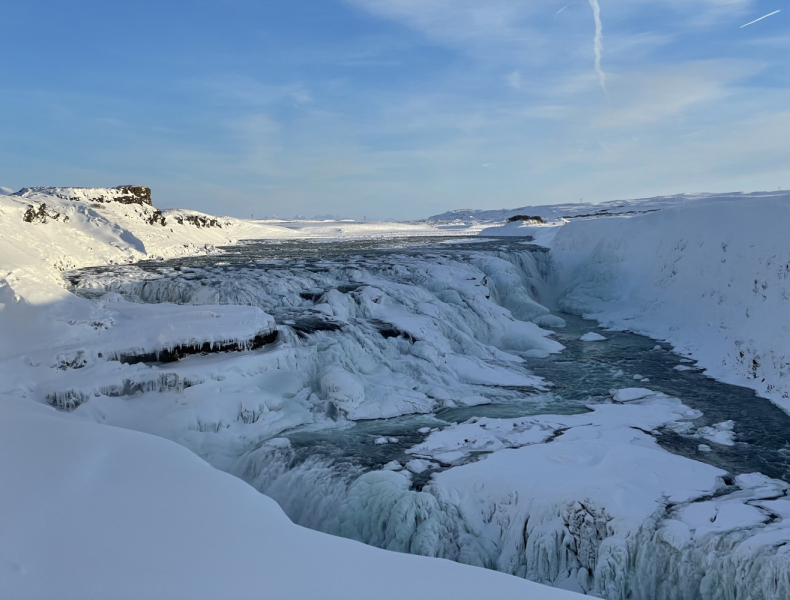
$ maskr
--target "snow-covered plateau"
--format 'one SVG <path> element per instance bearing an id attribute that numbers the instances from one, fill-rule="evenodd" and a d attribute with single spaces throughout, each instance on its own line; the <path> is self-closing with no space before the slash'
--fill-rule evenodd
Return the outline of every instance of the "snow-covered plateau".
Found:
<path id="1" fill-rule="evenodd" d="M 501 211 L 457 211 L 412 224 L 250 221 L 153 208 L 148 188 L 128 186 L 113 189 L 33 188 L 0 197 L 0 472 L 0 586 L 14 597 L 313 598 L 423 597 L 570 598 L 579 592 L 613 600 L 784 599 L 790 597 L 789 416 L 766 399 L 787 410 L 789 251 L 780 233 L 790 222 L 787 194 L 706 195 Z M 603 332 L 577 315 L 595 318 L 609 330 Z"/>

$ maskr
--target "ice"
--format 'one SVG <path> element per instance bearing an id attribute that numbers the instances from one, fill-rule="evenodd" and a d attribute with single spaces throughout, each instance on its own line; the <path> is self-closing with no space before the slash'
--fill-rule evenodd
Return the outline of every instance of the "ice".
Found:
<path id="1" fill-rule="evenodd" d="M 552 328 L 562 328 L 566 327 L 566 323 L 564 319 L 555 315 L 552 315 L 542 315 L 534 318 L 532 322 L 541 327 Z"/>
<path id="2" fill-rule="evenodd" d="M 711 426 L 702 427 L 697 430 L 695 435 L 716 444 L 727 446 L 731 446 L 735 444 L 734 422 L 730 420 L 724 422 L 718 423 Z"/>
<path id="3" fill-rule="evenodd" d="M 418 474 L 422 473 L 435 467 L 433 462 L 420 459 L 413 459 L 406 462 L 405 467 L 407 469 L 413 473 Z"/>
<path id="4" fill-rule="evenodd" d="M 613 392 L 613 399 L 617 402 L 630 402 L 652 396 L 657 393 L 653 391 L 645 388 L 624 388 Z"/>
<path id="5" fill-rule="evenodd" d="M 764 477 L 749 476 L 735 479 L 739 490 L 714 500 L 705 499 L 722 488 L 722 470 L 665 452 L 647 432 L 672 423 L 696 418 L 699 414 L 674 399 L 654 393 L 637 404 L 595 405 L 591 414 L 543 416 L 520 419 L 476 419 L 435 432 L 408 452 L 420 458 L 409 463 L 413 472 L 424 472 L 428 460 L 456 466 L 475 453 L 488 452 L 488 460 L 472 462 L 436 473 L 421 492 L 410 490 L 410 479 L 383 471 L 367 473 L 350 483 L 328 530 L 384 548 L 449 558 L 472 564 L 494 566 L 500 570 L 566 588 L 574 586 L 601 597 L 624 600 L 637 590 L 640 598 L 665 598 L 684 588 L 692 598 L 714 599 L 704 579 L 724 576 L 734 564 L 726 549 L 734 538 L 762 549 L 739 556 L 739 567 L 758 574 L 765 568 L 779 568 L 772 557 L 790 531 L 786 525 L 778 525 L 769 542 L 762 530 L 771 521 L 763 504 L 785 494 L 786 486 Z M 765 592 L 759 598 L 783 598 L 781 585 Z M 681 581 L 692 564 L 699 574 Z M 646 557 L 660 555 L 659 562 L 646 562 Z M 718 547 L 708 559 L 711 547 Z"/>
<path id="6" fill-rule="evenodd" d="M 423 252 L 359 253 L 358 257 L 263 260 L 256 264 L 215 263 L 126 265 L 135 259 L 216 253 L 215 246 L 244 238 L 430 234 L 433 226 L 336 223 L 263 224 L 120 203 L 114 191 L 39 188 L 0 198 L 0 386 L 3 434 L 0 468 L 12 494 L 0 494 L 11 542 L 0 547 L 14 597 L 50 597 L 68 588 L 81 597 L 106 597 L 109 581 L 140 597 L 222 597 L 221 589 L 276 597 L 338 595 L 405 597 L 430 590 L 431 597 L 563 597 L 570 594 L 448 564 L 379 552 L 292 526 L 272 502 L 164 439 L 172 440 L 270 496 L 299 524 L 391 550 L 450 559 L 613 600 L 720 599 L 722 594 L 764 600 L 789 598 L 790 503 L 787 485 L 757 473 L 732 478 L 719 468 L 663 450 L 656 440 L 671 431 L 718 461 L 735 443 L 735 422 L 695 424 L 701 413 L 662 393 L 643 388 L 613 389 L 612 398 L 582 414 L 472 419 L 442 428 L 421 416 L 396 437 L 382 429 L 367 437 L 361 456 L 306 454 L 310 448 L 283 435 L 350 430 L 353 423 L 513 400 L 540 402 L 551 386 L 525 366 L 564 349 L 546 329 L 567 324 L 549 306 L 595 317 L 606 327 L 635 330 L 666 341 L 721 379 L 752 386 L 781 404 L 785 389 L 787 336 L 770 316 L 782 313 L 788 257 L 782 231 L 786 195 L 679 198 L 596 207 L 592 217 L 566 207 L 547 207 L 548 226 L 511 224 L 499 232 L 533 236 L 542 246 L 469 244 L 463 254 L 442 244 Z M 61 272 L 109 262 L 116 267 L 67 275 L 81 298 L 67 293 Z M 109 536 L 129 541 L 115 553 L 105 552 Z M 29 204 L 44 216 L 23 221 Z M 412 576 L 429 583 L 415 592 Z"/>
<path id="7" fill-rule="evenodd" d="M 409 452 L 438 460 L 451 448 L 458 454 L 444 464 L 457 463 L 460 454 L 478 450 L 488 441 L 488 459 L 441 471 L 421 493 L 408 490 L 408 480 L 385 478 L 373 472 L 360 478 L 349 490 L 351 506 L 339 513 L 338 531 L 353 538 L 393 549 L 451 558 L 472 564 L 495 565 L 497 569 L 566 588 L 575 587 L 604 598 L 624 600 L 634 594 L 646 600 L 673 597 L 680 588 L 689 598 L 714 599 L 719 588 L 708 583 L 726 577 L 730 589 L 747 590 L 759 586 L 759 598 L 782 599 L 787 589 L 787 567 L 777 553 L 790 535 L 790 523 L 776 523 L 768 514 L 769 503 L 785 503 L 786 485 L 761 476 L 736 477 L 737 491 L 713 500 L 704 499 L 721 488 L 721 470 L 667 453 L 646 432 L 676 420 L 693 419 L 699 414 L 657 393 L 637 404 L 595 406 L 592 413 L 572 416 L 534 417 L 527 419 L 477 419 L 436 432 Z M 551 435 L 516 441 L 523 432 L 534 431 L 541 424 Z M 734 567 L 754 575 L 735 583 L 729 574 Z M 776 572 L 775 583 L 764 587 L 761 573 Z M 508 442 L 508 450 L 489 444 L 495 437 Z M 788 510 L 782 505 L 771 512 L 776 515 Z"/>
<path id="8" fill-rule="evenodd" d="M 523 357 L 546 356 L 563 348 L 536 324 L 515 318 L 513 310 L 524 318 L 548 312 L 531 298 L 532 280 L 541 279 L 538 262 L 528 250 L 495 256 L 480 252 L 472 253 L 472 263 L 439 254 L 432 258 L 400 256 L 397 265 L 369 258 L 355 262 L 354 270 L 326 260 L 320 270 L 309 269 L 303 262 L 260 271 L 226 274 L 222 268 L 175 271 L 164 266 L 158 271 L 127 268 L 80 279 L 80 288 L 86 295 L 110 291 L 129 299 L 154 303 L 178 302 L 181 306 L 236 303 L 251 304 L 277 317 L 281 325 L 278 339 L 289 345 L 311 350 L 301 353 L 292 367 L 316 376 L 305 384 L 330 415 L 336 413 L 350 420 L 366 420 L 428 413 L 440 407 L 471 406 L 492 402 L 492 397 L 480 387 L 542 389 L 543 382 L 522 367 Z M 310 314 L 309 320 L 289 318 L 298 310 Z"/>
<path id="9" fill-rule="evenodd" d="M 607 338 L 595 332 L 589 332 L 581 336 L 580 340 L 585 342 L 589 342 L 602 341 L 606 340 Z"/>

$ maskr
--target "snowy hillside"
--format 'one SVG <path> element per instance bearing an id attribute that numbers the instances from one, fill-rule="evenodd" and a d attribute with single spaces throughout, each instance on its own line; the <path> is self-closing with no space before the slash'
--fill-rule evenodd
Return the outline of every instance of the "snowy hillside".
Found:
<path id="1" fill-rule="evenodd" d="M 281 227 L 228 218 L 218 218 L 191 211 L 160 211 L 151 204 L 151 194 L 149 188 L 130 186 L 115 188 L 25 188 L 11 195 L 0 195 L 0 277 L 6 280 L 29 301 L 35 301 L 46 294 L 57 293 L 53 288 L 61 284 L 60 272 L 68 269 L 99 264 L 126 263 L 147 258 L 180 256 L 209 251 L 215 246 L 231 244 L 239 239 L 259 237 L 297 237 L 299 233 Z M 49 285 L 42 287 L 45 279 Z"/>

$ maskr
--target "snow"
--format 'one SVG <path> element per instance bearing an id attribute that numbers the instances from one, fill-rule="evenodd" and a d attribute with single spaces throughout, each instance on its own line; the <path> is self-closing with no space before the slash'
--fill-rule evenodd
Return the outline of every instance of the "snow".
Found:
<path id="1" fill-rule="evenodd" d="M 736 442 L 734 440 L 735 436 L 734 428 L 736 423 L 730 420 L 709 426 L 698 428 L 695 435 L 713 443 L 726 446 L 733 446 Z"/>
<path id="2" fill-rule="evenodd" d="M 464 209 L 454 210 L 430 217 L 424 222 L 448 229 L 452 224 L 472 228 L 487 224 L 493 227 L 481 230 L 481 235 L 531 235 L 542 230 L 553 236 L 557 226 L 573 220 L 601 219 L 617 215 L 626 216 L 645 214 L 701 200 L 722 197 L 715 194 L 678 194 L 678 195 L 626 200 L 618 200 L 596 203 L 571 203 L 552 205 L 539 205 L 508 209 L 488 210 Z M 540 216 L 546 223 L 542 225 L 535 225 L 530 222 L 520 221 L 504 223 L 507 219 L 519 215 Z M 749 194 L 735 193 L 724 196 L 736 199 L 760 199 L 767 194 L 761 193 Z"/>
<path id="3" fill-rule="evenodd" d="M 375 238 L 478 231 L 510 215 L 464 211 L 413 224 L 306 221 L 245 221 L 123 202 L 126 190 L 34 187 L 0 199 L 0 523 L 0 584 L 15 597 L 140 597 L 478 597 L 571 598 L 571 593 L 444 561 L 388 553 L 298 527 L 260 490 L 274 497 L 298 523 L 390 550 L 446 558 L 613 600 L 683 597 L 713 600 L 721 590 L 775 600 L 788 597 L 789 486 L 756 473 L 729 479 L 721 469 L 665 451 L 656 441 L 666 430 L 693 440 L 701 452 L 736 444 L 737 428 L 732 420 L 697 427 L 699 412 L 647 387 L 613 389 L 609 400 L 576 415 L 540 415 L 510 419 L 476 418 L 444 428 L 411 426 L 421 436 L 377 434 L 369 439 L 376 453 L 406 450 L 374 471 L 299 456 L 283 432 L 341 430 L 356 422 L 527 398 L 540 402 L 551 388 L 526 368 L 524 357 L 544 357 L 563 349 L 547 329 L 566 325 L 546 307 L 556 304 L 615 329 L 632 329 L 668 342 L 719 378 L 752 386 L 781 404 L 790 334 L 776 319 L 785 312 L 788 254 L 781 234 L 788 222 L 787 194 L 670 197 L 590 206 L 570 205 L 509 212 L 543 215 L 548 224 L 511 223 L 499 231 L 528 236 L 551 250 L 470 250 L 462 258 L 437 244 L 426 252 L 351 257 L 269 261 L 257 267 L 216 264 L 176 269 L 168 264 L 130 265 L 134 260 L 216 253 L 215 246 L 243 239 Z M 69 293 L 61 273 L 72 268 L 112 263 L 113 269 L 68 274 L 81 297 Z M 599 341 L 605 337 L 590 331 L 582 340 Z"/>
<path id="4" fill-rule="evenodd" d="M 303 598 L 443 598 L 474 597 L 571 599 L 571 594 L 490 571 L 465 567 L 451 562 L 387 552 L 294 526 L 275 503 L 238 479 L 214 469 L 188 451 L 171 442 L 150 435 L 84 422 L 29 401 L 4 396 L 0 397 L 0 527 L 0 582 L 5 596 L 16 598 L 73 598 L 83 600 L 106 598 Z"/>
<path id="5" fill-rule="evenodd" d="M 525 369 L 522 356 L 546 356 L 562 349 L 548 331 L 521 319 L 545 316 L 549 311 L 530 297 L 532 282 L 525 279 L 524 272 L 539 278 L 539 267 L 534 260 L 517 253 L 503 257 L 481 252 L 465 263 L 449 251 L 434 251 L 428 256 L 398 256 L 397 264 L 372 258 L 352 260 L 352 269 L 345 262 L 322 259 L 315 269 L 301 261 L 284 261 L 259 269 L 197 268 L 176 270 L 167 264 L 157 268 L 119 267 L 108 273 L 82 274 L 77 289 L 82 293 L 102 299 L 110 292 L 130 301 L 198 306 L 219 313 L 227 304 L 252 304 L 279 320 L 279 343 L 245 365 L 243 372 L 224 373 L 222 364 L 211 370 L 212 377 L 223 379 L 222 390 L 247 381 L 248 391 L 264 389 L 250 379 L 262 370 L 296 371 L 311 376 L 288 397 L 301 392 L 316 411 L 328 403 L 345 418 L 356 420 L 386 418 L 415 413 L 428 413 L 441 407 L 473 406 L 492 402 L 491 390 L 506 386 L 525 389 L 542 389 L 543 381 Z M 307 329 L 319 329 L 307 337 L 297 333 L 308 315 Z M 195 387 L 214 385 L 203 376 Z"/>
<path id="6" fill-rule="evenodd" d="M 61 597 L 66 598 L 186 598 L 445 597 L 474 596 L 571 598 L 570 594 L 521 580 L 444 561 L 389 553 L 294 526 L 275 503 L 238 479 L 208 466 L 199 456 L 227 469 L 243 449 L 254 445 L 272 452 L 288 452 L 291 443 L 279 433 L 314 421 L 316 397 L 310 388 L 308 363 L 315 360 L 315 348 L 271 342 L 276 322 L 261 306 L 213 302 L 143 304 L 100 289 L 91 300 L 69 294 L 61 274 L 70 268 L 217 252 L 214 248 L 246 238 L 389 237 L 436 234 L 438 230 L 424 225 L 245 221 L 181 210 L 159 212 L 145 201 L 125 203 L 129 191 L 115 189 L 33 188 L 0 197 L 0 476 L 4 483 L 0 492 L 0 582 L 5 593 L 17 598 Z M 500 343 L 502 334 L 493 331 L 485 343 L 467 341 L 480 355 L 458 366 L 480 370 L 482 379 L 504 373 L 484 364 L 484 357 L 512 356 L 486 343 Z M 357 390 L 352 373 L 326 370 L 318 388 L 353 402 Z M 408 322 L 396 309 L 379 315 L 423 336 L 431 336 L 437 325 L 423 320 Z M 210 352 L 167 364 L 135 362 L 136 356 L 150 360 L 191 349 Z M 524 326 L 539 347 L 560 348 L 541 329 Z M 332 319 L 345 305 L 330 295 L 322 306 Z M 508 370 L 519 382 L 540 385 L 540 379 Z M 505 309 L 497 309 L 486 318 L 512 320 Z M 262 349 L 252 351 L 258 338 L 266 338 Z M 56 404 L 73 412 L 57 411 L 46 403 Z M 468 390 L 462 397 L 482 401 Z M 31 222 L 23 219 L 31 207 Z"/>
<path id="7" fill-rule="evenodd" d="M 561 267 L 566 287 L 560 305 L 564 310 L 597 319 L 604 327 L 633 330 L 671 343 L 680 353 L 692 356 L 709 375 L 726 382 L 750 387 L 790 412 L 790 330 L 782 320 L 790 290 L 790 252 L 785 241 L 790 217 L 790 193 L 774 193 L 704 197 L 651 213 L 625 218 L 575 220 L 561 227 L 552 243 L 552 257 Z"/>
<path id="8" fill-rule="evenodd" d="M 720 469 L 666 452 L 657 445 L 654 432 L 662 427 L 695 419 L 699 414 L 677 400 L 655 392 L 629 403 L 593 405 L 590 413 L 578 415 L 548 415 L 511 419 L 476 418 L 431 434 L 426 440 L 408 451 L 418 459 L 456 466 L 436 473 L 420 493 L 409 489 L 410 478 L 387 470 L 364 474 L 350 485 L 330 531 L 382 547 L 484 565 L 563 588 L 611 599 L 675 597 L 679 589 L 687 590 L 687 597 L 711 600 L 724 589 L 733 591 L 733 598 L 760 587 L 759 597 L 780 600 L 789 592 L 784 546 L 790 537 L 790 521 L 778 515 L 790 515 L 787 484 L 757 474 L 741 475 L 727 488 Z M 314 494 L 326 495 L 319 478 Z M 744 573 L 739 580 L 730 573 Z"/>
<path id="9" fill-rule="evenodd" d="M 683 195 L 585 205 L 575 204 L 527 207 L 496 211 L 461 210 L 431 217 L 427 222 L 439 226 L 461 219 L 468 223 L 489 223 L 483 234 L 532 236 L 539 243 L 551 249 L 551 259 L 561 280 L 560 309 L 595 319 L 604 327 L 637 332 L 670 343 L 678 353 L 694 357 L 707 374 L 722 381 L 752 388 L 790 413 L 790 361 L 786 352 L 790 345 L 790 327 L 776 320 L 787 311 L 785 305 L 790 294 L 790 254 L 785 239 L 790 217 L 790 192 L 773 192 Z M 506 219 L 519 213 L 544 217 L 546 225 L 503 224 Z"/>
<path id="10" fill-rule="evenodd" d="M 580 340 L 583 341 L 588 342 L 603 341 L 607 339 L 607 338 L 595 332 L 589 332 L 581 336 Z"/>
<path id="11" fill-rule="evenodd" d="M 630 402 L 654 395 L 654 391 L 644 388 L 624 388 L 614 392 L 613 396 L 614 402 Z"/>

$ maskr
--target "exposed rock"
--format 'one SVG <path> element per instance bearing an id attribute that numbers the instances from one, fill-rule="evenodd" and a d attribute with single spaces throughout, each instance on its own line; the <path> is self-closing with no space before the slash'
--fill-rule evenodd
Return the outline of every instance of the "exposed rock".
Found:
<path id="1" fill-rule="evenodd" d="M 258 349 L 277 340 L 278 333 L 276 329 L 272 331 L 261 332 L 253 338 L 248 340 L 221 342 L 214 343 L 210 342 L 196 343 L 192 345 L 187 344 L 175 346 L 169 349 L 165 349 L 155 352 L 135 354 L 120 354 L 111 358 L 126 364 L 149 363 L 164 363 L 175 362 L 188 355 L 251 350 Z"/>
<path id="2" fill-rule="evenodd" d="M 186 222 L 199 228 L 204 227 L 215 227 L 222 228 L 222 225 L 218 219 L 199 215 L 191 215 L 185 216 L 179 215 L 175 217 L 177 223 L 182 225 Z"/>
<path id="3" fill-rule="evenodd" d="M 146 219 L 146 222 L 152 225 L 158 224 L 164 226 L 166 222 L 165 218 L 159 209 L 155 209 L 150 217 L 151 218 Z"/>
<path id="4" fill-rule="evenodd" d="M 60 220 L 62 216 L 62 222 L 68 222 L 69 217 L 47 208 L 46 203 L 41 203 L 37 208 L 33 205 L 29 205 L 23 216 L 23 221 L 30 223 L 38 222 L 39 223 L 47 223 L 49 219 Z"/>
<path id="5" fill-rule="evenodd" d="M 529 223 L 542 224 L 546 222 L 541 216 L 515 215 L 508 218 L 507 221 L 508 222 L 524 221 Z"/>
<path id="6" fill-rule="evenodd" d="M 115 189 L 120 191 L 122 195 L 117 196 L 106 201 L 114 201 L 126 204 L 152 205 L 151 194 L 150 188 L 142 186 L 119 186 L 113 189 Z"/>

